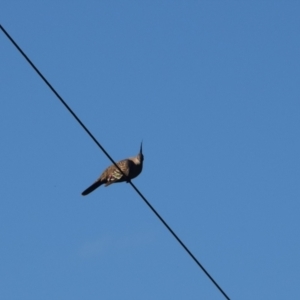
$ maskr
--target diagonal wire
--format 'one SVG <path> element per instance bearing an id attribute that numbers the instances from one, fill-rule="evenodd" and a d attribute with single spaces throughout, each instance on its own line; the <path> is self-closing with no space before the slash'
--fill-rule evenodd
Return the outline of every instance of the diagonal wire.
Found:
<path id="1" fill-rule="evenodd" d="M 0 28 L 6 36 L 13 44 L 27 61 L 31 66 L 38 74 L 46 84 L 52 91 L 83 128 L 87 133 L 103 152 L 108 158 L 119 170 L 125 177 L 127 177 L 108 153 L 97 140 L 77 116 L 63 99 L 42 74 L 17 44 L 3 27 L 0 23 Z M 152 211 L 159 219 L 165 226 L 170 232 L 173 236 L 186 251 L 191 257 L 194 261 L 202 270 L 213 283 L 226 299 L 231 300 L 228 296 L 208 272 L 186 246 L 175 233 L 154 208 L 144 196 L 133 183 L 129 181 L 130 184 L 133 188 L 144 201 Z"/>

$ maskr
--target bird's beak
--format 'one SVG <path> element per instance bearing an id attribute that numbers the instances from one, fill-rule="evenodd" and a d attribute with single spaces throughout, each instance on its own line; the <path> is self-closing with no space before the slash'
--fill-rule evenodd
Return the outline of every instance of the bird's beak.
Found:
<path id="1" fill-rule="evenodd" d="M 141 155 L 142 153 L 142 143 L 144 142 L 141 142 L 140 151 Z"/>

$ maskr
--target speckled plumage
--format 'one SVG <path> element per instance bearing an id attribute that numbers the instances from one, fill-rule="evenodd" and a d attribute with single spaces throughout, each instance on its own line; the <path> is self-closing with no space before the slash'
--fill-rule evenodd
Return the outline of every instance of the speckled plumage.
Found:
<path id="1" fill-rule="evenodd" d="M 113 183 L 122 182 L 127 181 L 127 182 L 136 177 L 141 173 L 143 167 L 143 163 L 144 157 L 142 153 L 142 145 L 141 143 L 140 151 L 137 156 L 122 160 L 117 163 L 119 167 L 126 176 L 123 175 L 118 168 L 114 165 L 109 166 L 93 184 L 84 191 L 83 190 L 82 195 L 86 195 L 90 193 L 103 184 L 107 186 Z"/>

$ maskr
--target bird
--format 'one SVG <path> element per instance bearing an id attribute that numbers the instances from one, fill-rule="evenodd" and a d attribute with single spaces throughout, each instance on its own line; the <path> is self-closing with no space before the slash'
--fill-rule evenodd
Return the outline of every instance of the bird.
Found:
<path id="1" fill-rule="evenodd" d="M 127 181 L 127 183 L 132 179 L 138 176 L 142 171 L 143 167 L 143 163 L 144 157 L 142 151 L 142 143 L 141 143 L 139 152 L 136 156 L 132 157 L 122 160 L 117 163 L 118 167 L 123 171 L 121 172 L 114 164 L 105 169 L 99 178 L 90 186 L 82 192 L 83 196 L 87 195 L 99 187 L 103 184 L 105 184 L 105 186 L 109 186 L 110 184 Z"/>

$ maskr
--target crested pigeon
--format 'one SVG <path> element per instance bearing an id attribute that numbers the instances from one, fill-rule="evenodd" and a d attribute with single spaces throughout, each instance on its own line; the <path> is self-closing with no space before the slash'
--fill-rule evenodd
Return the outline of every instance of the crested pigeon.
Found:
<path id="1" fill-rule="evenodd" d="M 103 184 L 107 186 L 113 183 L 122 182 L 126 181 L 128 183 L 132 179 L 138 176 L 141 172 L 143 167 L 143 163 L 144 157 L 142 151 L 142 144 L 141 142 L 140 151 L 135 157 L 131 157 L 127 159 L 122 160 L 117 163 L 118 167 L 123 171 L 121 172 L 114 164 L 108 167 L 101 175 L 92 185 L 82 192 L 83 196 L 87 195 Z"/>

